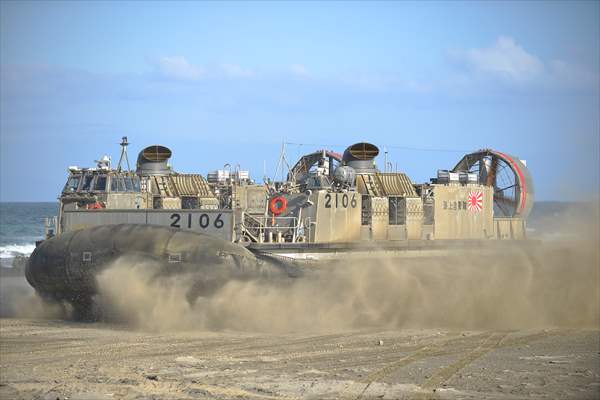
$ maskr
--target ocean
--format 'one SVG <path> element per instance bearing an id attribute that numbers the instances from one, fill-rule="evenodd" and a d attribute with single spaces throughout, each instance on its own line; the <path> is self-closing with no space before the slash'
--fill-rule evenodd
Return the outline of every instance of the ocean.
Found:
<path id="1" fill-rule="evenodd" d="M 29 256 L 34 249 L 36 241 L 44 238 L 44 219 L 58 215 L 58 202 L 38 202 L 34 203 L 16 202 L 5 202 L 0 204 L 0 265 L 5 266 L 11 265 L 12 259 L 18 256 Z M 565 225 L 565 221 L 584 221 L 590 217 L 590 204 L 582 203 L 552 202 L 537 202 L 528 220 L 528 232 L 530 237 L 554 237 L 562 235 Z"/>
<path id="2" fill-rule="evenodd" d="M 36 241 L 44 238 L 44 222 L 45 218 L 58 215 L 58 202 L 43 202 L 29 203 L 21 202 L 15 203 L 4 202 L 0 204 L 0 263 L 4 266 L 9 265 L 14 257 L 21 256 L 28 256 L 34 250 Z"/>

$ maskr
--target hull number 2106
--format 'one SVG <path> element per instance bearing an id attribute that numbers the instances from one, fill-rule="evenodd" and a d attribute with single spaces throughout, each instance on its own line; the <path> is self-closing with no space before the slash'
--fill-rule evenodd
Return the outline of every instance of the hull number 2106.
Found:
<path id="1" fill-rule="evenodd" d="M 221 213 L 217 214 L 211 222 L 211 215 L 207 214 L 194 214 L 188 213 L 187 215 L 183 214 L 183 222 L 182 219 L 182 215 L 178 213 L 174 213 L 170 215 L 171 222 L 170 226 L 176 228 L 181 228 L 182 224 L 190 230 L 196 223 L 200 228 L 205 229 L 211 226 L 217 229 L 222 229 L 224 225 Z"/>
<path id="2" fill-rule="evenodd" d="M 347 193 L 340 194 L 336 192 L 334 198 L 330 192 L 325 195 L 325 208 L 339 208 L 339 207 L 346 208 L 349 206 L 355 209 L 357 205 L 356 194 L 352 194 L 351 199 Z"/>

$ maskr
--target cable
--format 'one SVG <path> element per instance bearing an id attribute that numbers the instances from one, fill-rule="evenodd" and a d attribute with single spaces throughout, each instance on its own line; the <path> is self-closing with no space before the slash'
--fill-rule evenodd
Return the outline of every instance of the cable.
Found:
<path id="1" fill-rule="evenodd" d="M 469 153 L 473 151 L 471 150 L 459 149 L 450 149 L 428 148 L 410 147 L 404 146 L 388 145 L 384 145 L 385 148 L 401 149 L 403 150 L 418 151 L 441 152 L 464 153 Z"/>
<path id="2" fill-rule="evenodd" d="M 473 150 L 455 149 L 426 148 L 418 147 L 413 147 L 394 145 L 383 145 L 384 148 L 396 149 L 405 150 L 415 151 L 438 152 L 465 153 L 469 153 Z M 293 142 L 285 142 L 286 145 L 305 146 L 323 147 L 336 148 L 344 148 L 348 145 L 326 144 L 302 143 Z"/>
<path id="3" fill-rule="evenodd" d="M 332 148 L 339 147 L 348 147 L 344 145 L 330 144 L 325 144 L 305 143 L 287 142 L 283 142 L 287 145 L 305 146 L 324 147 L 334 147 Z"/>

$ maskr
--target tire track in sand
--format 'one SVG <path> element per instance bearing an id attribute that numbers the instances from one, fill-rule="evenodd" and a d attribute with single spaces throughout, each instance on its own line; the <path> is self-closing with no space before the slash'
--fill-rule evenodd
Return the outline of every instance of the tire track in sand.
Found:
<path id="1" fill-rule="evenodd" d="M 486 337 L 476 348 L 472 350 L 463 357 L 438 371 L 434 374 L 421 385 L 421 388 L 427 393 L 420 393 L 421 396 L 426 396 L 430 397 L 432 392 L 452 377 L 458 372 L 478 359 L 500 347 L 505 338 L 509 335 L 509 332 L 495 332 Z M 416 398 L 420 398 L 418 394 Z"/>
<path id="2" fill-rule="evenodd" d="M 438 354 L 445 345 L 456 340 L 457 338 L 453 337 L 446 340 L 442 340 L 435 343 L 422 346 L 415 351 L 390 363 L 370 374 L 362 380 L 354 383 L 345 389 L 341 397 L 344 398 L 353 398 L 357 400 L 361 399 L 370 387 L 372 383 L 382 379 L 398 369 L 415 362 Z M 354 393 L 360 390 L 360 393 L 355 398 Z"/>
<path id="3" fill-rule="evenodd" d="M 420 399 L 430 399 L 435 396 L 435 390 L 454 376 L 458 372 L 482 357 L 490 353 L 499 348 L 526 344 L 553 336 L 564 334 L 556 330 L 546 330 L 515 338 L 507 338 L 513 332 L 509 331 L 499 332 L 493 332 L 486 334 L 480 342 L 478 346 L 456 361 L 438 371 L 424 382 L 421 386 L 421 391 L 413 393 L 411 398 Z M 370 375 L 362 382 L 365 386 L 361 393 L 354 399 L 358 400 L 362 398 L 369 388 L 372 383 L 385 377 L 397 369 L 416 361 L 429 357 L 447 353 L 442 349 L 453 340 L 451 339 L 432 346 L 426 346 L 411 354 L 394 362 L 375 372 Z"/>

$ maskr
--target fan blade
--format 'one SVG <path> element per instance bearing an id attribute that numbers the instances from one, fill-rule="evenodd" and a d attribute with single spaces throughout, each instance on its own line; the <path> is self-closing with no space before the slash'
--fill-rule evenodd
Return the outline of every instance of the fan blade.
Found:
<path id="1" fill-rule="evenodd" d="M 491 165 L 491 167 L 487 177 L 487 183 L 486 181 L 487 186 L 495 186 L 498 167 L 498 157 L 494 156 L 492 156 Z"/>
<path id="2" fill-rule="evenodd" d="M 506 216 L 512 216 L 515 214 L 517 207 L 517 202 L 511 198 L 505 197 L 500 193 L 496 193 L 494 196 L 494 201 L 497 206 L 503 211 Z M 509 210 L 513 210 L 510 213 Z"/>
<path id="3" fill-rule="evenodd" d="M 481 184 L 485 182 L 487 182 L 487 170 L 486 159 L 483 157 L 478 160 L 478 182 Z"/>
<path id="4" fill-rule="evenodd" d="M 494 197 L 494 200 L 499 203 L 512 206 L 512 207 L 516 207 L 516 201 L 513 199 L 505 197 L 501 195 L 499 195 Z"/>
<path id="5" fill-rule="evenodd" d="M 519 186 L 517 184 L 517 183 L 501 188 L 500 188 L 495 189 L 496 194 L 498 192 L 503 192 L 508 189 Z"/>

